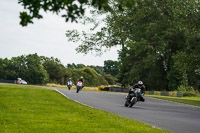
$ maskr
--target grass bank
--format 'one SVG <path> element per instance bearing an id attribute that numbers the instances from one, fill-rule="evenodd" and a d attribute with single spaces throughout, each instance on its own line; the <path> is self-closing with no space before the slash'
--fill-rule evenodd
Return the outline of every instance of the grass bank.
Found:
<path id="1" fill-rule="evenodd" d="M 147 96 L 161 99 L 170 101 L 182 103 L 192 105 L 199 106 L 200 108 L 200 97 L 177 97 L 163 96 L 151 95 L 147 95 Z"/>
<path id="2" fill-rule="evenodd" d="M 164 133 L 168 131 L 166 131 L 154 128 L 148 125 L 129 119 L 113 114 L 95 109 L 90 108 L 72 101 L 66 98 L 53 90 L 42 89 L 21 87 L 19 86 L 0 86 L 0 132 L 4 133 L 29 132 L 51 132 L 83 133 L 105 133 L 109 132 L 118 133 L 128 133 L 132 132 L 137 133 L 158 133 L 162 132 Z"/>

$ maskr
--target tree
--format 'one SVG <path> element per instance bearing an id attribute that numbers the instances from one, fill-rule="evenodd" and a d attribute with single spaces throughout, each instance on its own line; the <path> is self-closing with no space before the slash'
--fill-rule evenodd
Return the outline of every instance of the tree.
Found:
<path id="1" fill-rule="evenodd" d="M 49 76 L 49 80 L 50 82 L 64 84 L 64 80 L 65 82 L 66 80 L 64 77 L 65 73 L 65 69 L 63 65 L 61 63 L 59 59 L 51 57 L 51 58 L 46 57 L 42 57 L 42 60 L 44 68 L 47 72 Z"/>
<path id="2" fill-rule="evenodd" d="M 103 75 L 104 71 L 104 70 L 102 66 L 97 66 L 89 65 L 91 66 L 87 66 L 93 68 L 98 74 Z"/>
<path id="3" fill-rule="evenodd" d="M 16 78 L 15 76 L 15 79 L 20 78 L 22 78 L 26 80 L 27 68 L 26 61 L 27 63 L 26 58 L 26 56 L 22 55 L 23 56 L 13 57 L 11 59 L 11 63 L 13 67 L 12 68 L 15 72 L 16 70 L 17 76 Z"/>
<path id="4" fill-rule="evenodd" d="M 103 76 L 106 81 L 107 81 L 109 85 L 114 85 L 117 79 L 111 75 L 109 74 L 104 74 Z"/>
<path id="5" fill-rule="evenodd" d="M 119 71 L 119 62 L 117 61 L 107 60 L 105 62 L 104 60 L 104 65 L 103 69 L 104 67 L 104 72 L 108 74 L 111 74 L 113 76 L 117 76 Z"/>
<path id="6" fill-rule="evenodd" d="M 21 78 L 27 81 L 28 83 L 33 84 L 45 84 L 48 80 L 48 74 L 44 68 L 42 64 L 41 59 L 37 54 L 30 54 L 26 56 L 24 55 L 20 56 L 11 58 L 11 60 L 5 59 L 5 61 L 9 64 L 4 65 L 5 67 L 3 68 L 4 72 L 4 79 L 15 80 L 18 78 Z"/>
<path id="7" fill-rule="evenodd" d="M 22 5 L 26 11 L 22 12 L 20 12 L 20 16 L 21 20 L 20 24 L 23 26 L 27 26 L 29 23 L 33 23 L 32 19 L 33 20 L 35 18 L 40 19 L 42 18 L 41 11 L 42 10 L 44 10 L 46 12 L 52 12 L 58 14 L 62 11 L 66 11 L 66 14 L 63 14 L 62 17 L 64 17 L 66 21 L 72 20 L 70 21 L 74 22 L 72 21 L 77 21 L 77 19 L 84 15 L 87 6 L 88 7 L 90 5 L 101 10 L 108 11 L 111 9 L 109 4 L 109 0 L 48 0 L 50 1 L 44 0 L 18 0 L 18 3 Z M 121 10 L 123 6 L 128 7 L 133 4 L 134 0 L 115 0 L 115 2 L 119 3 L 118 6 Z"/>
<path id="8" fill-rule="evenodd" d="M 69 41 L 73 41 L 76 42 L 80 41 L 81 43 L 77 49 L 75 49 L 79 52 L 85 53 L 86 54 L 91 51 L 94 51 L 98 54 L 96 55 L 101 55 L 103 50 L 113 48 L 111 47 L 116 46 L 118 45 L 122 47 L 121 53 L 125 53 L 126 41 L 127 43 L 129 34 L 122 28 L 120 27 L 128 27 L 125 29 L 129 29 L 129 25 L 126 24 L 126 14 L 120 10 L 113 4 L 111 5 L 114 5 L 110 13 L 108 13 L 106 19 L 102 21 L 105 22 L 106 26 L 102 28 L 101 29 L 101 30 L 95 33 L 91 34 L 90 33 L 88 34 L 83 31 L 82 34 L 75 30 L 70 30 L 66 32 L 66 35 L 69 39 Z M 95 29 L 100 22 L 96 22 L 96 21 L 98 17 L 98 12 L 93 11 L 94 15 L 93 14 L 93 18 L 86 18 L 86 22 L 87 21 L 94 23 L 94 28 L 91 28 L 92 30 Z M 124 72 L 129 70 L 130 69 L 125 66 L 127 65 L 123 65 L 123 67 L 121 67 L 121 71 L 125 71 L 120 73 L 122 74 L 121 75 L 125 74 Z M 118 64 L 124 64 L 123 58 L 121 58 L 121 62 Z M 122 79 L 119 81 L 122 82 Z"/>
<path id="9" fill-rule="evenodd" d="M 84 68 L 86 66 L 83 64 L 77 64 L 76 67 L 78 69 Z"/>
<path id="10" fill-rule="evenodd" d="M 17 74 L 15 70 L 14 71 L 13 66 L 10 60 L 6 58 L 4 59 L 0 58 L 0 79 L 9 80 L 15 80 L 17 76 Z"/>
<path id="11" fill-rule="evenodd" d="M 72 72 L 72 78 L 74 83 L 76 83 L 76 80 L 80 78 L 82 75 L 83 77 L 85 82 L 85 86 L 97 86 L 102 85 L 106 85 L 109 83 L 101 76 L 103 75 L 98 74 L 95 70 L 89 67 L 85 67 L 81 69 L 73 69 Z"/>
<path id="12" fill-rule="evenodd" d="M 67 64 L 67 66 L 66 67 L 70 69 L 75 69 L 76 67 L 77 66 L 73 63 L 71 64 Z"/>
<path id="13" fill-rule="evenodd" d="M 49 76 L 47 72 L 42 64 L 42 62 L 41 57 L 40 57 L 36 54 L 30 54 L 26 56 L 26 61 L 25 59 L 26 67 L 25 65 L 26 69 L 25 74 L 26 74 L 24 80 L 25 78 L 27 82 L 31 84 L 44 84 L 48 82 Z"/>
<path id="14" fill-rule="evenodd" d="M 103 50 L 104 51 L 105 51 L 110 48 L 118 45 L 122 47 L 122 51 L 124 49 L 126 41 L 127 41 L 127 36 L 126 32 L 119 26 L 124 26 L 125 22 L 126 23 L 124 18 L 126 18 L 125 14 L 115 6 L 114 7 L 107 15 L 105 19 L 101 20 L 98 19 L 99 15 L 101 16 L 103 14 L 99 12 L 94 10 L 93 12 L 92 10 L 93 16 L 93 18 L 87 17 L 83 20 L 89 23 L 94 23 L 94 27 L 92 28 L 91 29 L 90 33 L 86 33 L 85 31 L 79 32 L 76 30 L 69 30 L 66 32 L 66 36 L 67 36 L 69 41 L 77 42 L 81 42 L 81 45 L 80 45 L 76 48 L 77 52 L 85 53 L 86 54 L 89 52 L 93 51 L 97 53 L 97 55 L 101 55 Z M 92 31 L 96 29 L 101 22 L 97 22 L 100 21 L 101 21 L 105 22 L 106 26 L 101 28 L 100 31 L 95 32 L 97 33 L 92 33 Z"/>
<path id="15" fill-rule="evenodd" d="M 187 80 L 197 76 L 194 71 L 199 65 L 196 63 L 192 65 L 197 67 L 195 69 L 191 69 L 191 61 L 198 60 L 199 54 L 193 52 L 194 47 L 199 47 L 199 42 L 193 40 L 199 40 L 199 34 L 195 34 L 199 32 L 199 23 L 196 17 L 200 12 L 196 11 L 199 7 L 199 2 L 191 1 L 172 1 L 170 0 L 166 1 L 153 0 L 149 1 L 142 1 L 138 2 L 137 8 L 129 12 L 126 16 L 132 15 L 132 20 L 129 16 L 130 23 L 129 21 L 128 25 L 131 25 L 132 32 L 130 32 L 130 39 L 129 43 L 130 47 L 130 57 L 137 57 L 129 62 L 133 62 L 132 67 L 133 73 L 129 76 L 139 75 L 139 78 L 145 81 L 154 81 L 148 85 L 152 88 L 174 90 L 181 84 L 186 84 Z M 188 57 L 190 61 L 190 63 L 183 63 L 180 59 L 184 57 Z M 195 80 L 191 81 L 191 80 L 187 83 L 190 85 L 194 84 Z M 183 69 L 177 68 L 179 65 Z M 184 62 L 188 59 L 184 58 Z M 135 73 L 140 71 L 143 73 Z M 145 73 L 145 77 L 141 76 Z M 144 79 L 148 76 L 147 80 Z M 149 73 L 154 72 L 151 74 Z"/>

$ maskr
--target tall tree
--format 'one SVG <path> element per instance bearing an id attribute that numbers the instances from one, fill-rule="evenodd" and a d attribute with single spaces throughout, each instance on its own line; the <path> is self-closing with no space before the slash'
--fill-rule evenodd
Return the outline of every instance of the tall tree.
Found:
<path id="1" fill-rule="evenodd" d="M 45 69 L 49 75 L 49 78 L 50 82 L 58 83 L 63 84 L 65 83 L 63 82 L 67 79 L 64 79 L 65 72 L 65 68 L 64 67 L 61 63 L 59 59 L 51 57 L 51 58 L 46 57 L 42 57 L 42 62 L 44 63 L 42 63 Z"/>
<path id="2" fill-rule="evenodd" d="M 29 83 L 34 84 L 43 84 L 47 83 L 47 82 L 49 78 L 49 76 L 47 72 L 42 64 L 41 57 L 40 57 L 36 54 L 30 54 L 26 56 L 26 73 L 25 77 L 27 78 L 25 78 Z"/>
<path id="3" fill-rule="evenodd" d="M 113 76 L 117 76 L 119 71 L 119 62 L 117 61 L 107 60 L 105 62 L 104 60 L 104 65 L 103 69 L 104 67 L 104 72 L 108 74 L 111 74 Z"/>
<path id="4" fill-rule="evenodd" d="M 17 73 L 14 69 L 13 67 L 14 67 L 12 63 L 9 59 L 5 58 L 5 59 L 0 58 L 0 79 L 9 80 L 15 80 L 17 77 Z"/>

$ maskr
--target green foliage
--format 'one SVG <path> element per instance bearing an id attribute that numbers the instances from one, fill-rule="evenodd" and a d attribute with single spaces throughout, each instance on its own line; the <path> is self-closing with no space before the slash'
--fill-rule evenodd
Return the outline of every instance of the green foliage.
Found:
<path id="1" fill-rule="evenodd" d="M 89 67 L 85 67 L 81 69 L 76 69 L 72 71 L 73 74 L 72 75 L 74 82 L 75 84 L 77 79 L 78 80 L 81 76 L 83 76 L 85 84 L 85 86 L 93 86 L 106 85 L 108 84 L 106 80 L 99 74 L 93 69 Z"/>
<path id="2" fill-rule="evenodd" d="M 6 59 L 1 59 L 0 62 L 1 65 L 0 70 L 1 79 L 14 80 L 15 80 L 19 77 L 27 81 L 28 83 L 33 84 L 43 84 L 47 83 L 49 76 L 47 72 L 44 68 L 41 62 L 41 58 L 36 54 L 29 54 L 31 55 L 14 57 L 10 60 Z"/>
<path id="3" fill-rule="evenodd" d="M 13 63 L 9 60 L 7 58 L 3 59 L 0 58 L 0 79 L 8 79 L 12 80 L 16 79 L 17 75 L 17 73 L 14 69 L 13 71 L 14 68 Z"/>
<path id="4" fill-rule="evenodd" d="M 164 96 L 150 95 L 148 96 L 152 97 L 165 100 L 176 102 L 187 104 L 192 105 L 199 106 L 200 108 L 200 97 L 176 97 Z"/>
<path id="5" fill-rule="evenodd" d="M 186 90 L 186 86 L 180 85 L 177 90 L 178 91 L 186 92 L 187 88 Z"/>
<path id="6" fill-rule="evenodd" d="M 41 60 L 41 56 L 40 58 L 37 54 L 30 54 L 26 56 L 26 61 L 25 64 L 27 65 L 23 67 L 26 67 L 25 76 L 24 80 L 25 79 L 26 79 L 28 83 L 33 84 L 43 84 L 47 83 L 49 76 L 47 72 L 42 64 Z"/>
<path id="7" fill-rule="evenodd" d="M 190 86 L 180 85 L 177 90 L 178 91 L 187 92 L 185 91 L 193 93 L 194 92 L 194 88 Z"/>
<path id="8" fill-rule="evenodd" d="M 187 91 L 189 92 L 183 92 L 183 96 L 186 97 L 195 97 L 200 96 L 200 94 L 197 92 L 191 92 Z"/>
<path id="9" fill-rule="evenodd" d="M 87 66 L 93 68 L 97 73 L 103 75 L 104 71 L 104 70 L 102 66 L 97 66 L 89 65 L 91 66 Z"/>
<path id="10" fill-rule="evenodd" d="M 91 35 L 85 33 L 82 35 L 84 39 L 82 45 L 78 48 L 78 52 L 88 53 L 88 52 L 93 50 L 99 52 L 104 48 L 102 47 L 110 48 L 117 45 L 121 45 L 122 49 L 119 54 L 120 64 L 119 81 L 125 86 L 141 79 L 150 89 L 163 90 L 176 90 L 181 85 L 194 87 L 196 90 L 200 85 L 200 50 L 200 33 L 200 21 L 198 21 L 200 14 L 200 2 L 193 0 L 174 0 L 176 1 L 168 0 L 164 1 L 158 0 L 154 0 L 142 1 L 136 0 L 131 9 L 127 8 L 122 11 L 114 3 L 111 12 L 107 15 L 105 20 L 106 26 L 96 33 Z"/>
<path id="11" fill-rule="evenodd" d="M 104 72 L 108 74 L 111 74 L 113 76 L 117 76 L 119 71 L 119 62 L 117 61 L 107 60 L 105 62 L 104 60 L 104 65 L 103 69 L 104 67 Z"/>
<path id="12" fill-rule="evenodd" d="M 33 23 L 32 19 L 33 20 L 35 18 L 40 19 L 42 18 L 41 11 L 42 10 L 46 12 L 50 12 L 58 14 L 61 12 L 65 11 L 66 13 L 61 16 L 64 17 L 66 21 L 66 22 L 70 20 L 73 22 L 73 21 L 77 22 L 77 19 L 82 17 L 85 13 L 85 9 L 90 5 L 98 9 L 99 10 L 107 11 L 111 10 L 111 8 L 109 4 L 109 0 L 57 0 L 59 1 L 52 0 L 46 1 L 48 0 L 18 0 L 18 3 L 22 5 L 24 7 L 25 11 L 21 12 L 20 15 L 21 22 L 19 23 L 23 26 L 27 26 L 29 23 Z M 133 5 L 134 0 L 115 0 L 115 3 L 118 3 L 118 6 L 121 11 L 123 7 L 131 7 L 132 3 Z"/>
<path id="13" fill-rule="evenodd" d="M 49 82 L 55 83 L 64 84 L 64 80 L 67 80 L 63 77 L 67 77 L 65 75 L 65 69 L 63 65 L 61 63 L 59 59 L 51 57 L 51 58 L 46 57 L 42 57 L 42 59 L 43 65 L 45 69 L 49 75 Z"/>
<path id="14" fill-rule="evenodd" d="M 77 64 L 77 65 L 73 63 L 71 64 L 67 64 L 67 68 L 72 69 L 80 69 L 86 67 L 84 64 Z"/>
<path id="15" fill-rule="evenodd" d="M 21 22 L 19 23 L 23 26 L 27 26 L 28 23 L 32 23 L 33 25 L 32 17 L 27 14 L 27 12 L 20 12 L 20 16 Z"/>
<path id="16" fill-rule="evenodd" d="M 104 74 L 103 76 L 106 81 L 107 81 L 109 85 L 114 85 L 115 84 L 117 79 L 111 75 L 109 74 Z"/>
<path id="17" fill-rule="evenodd" d="M 51 58 L 46 57 L 42 56 L 38 56 L 37 54 L 31 54 L 27 55 L 24 55 L 16 57 L 14 57 L 10 60 L 6 59 L 1 59 L 0 57 L 0 79 L 9 80 L 17 80 L 19 77 L 25 80 L 30 84 L 44 84 L 49 83 L 64 84 L 66 85 L 69 78 L 72 78 L 74 84 L 76 84 L 77 79 L 78 79 L 82 76 L 84 77 L 85 85 L 86 86 L 95 86 L 106 85 L 110 84 L 114 84 L 116 79 L 110 75 L 104 76 L 104 71 L 103 67 L 99 66 L 87 66 L 87 67 L 83 64 L 77 64 L 77 65 L 73 63 L 71 64 L 67 64 L 67 65 L 66 69 L 61 63 L 59 59 L 51 57 Z"/>

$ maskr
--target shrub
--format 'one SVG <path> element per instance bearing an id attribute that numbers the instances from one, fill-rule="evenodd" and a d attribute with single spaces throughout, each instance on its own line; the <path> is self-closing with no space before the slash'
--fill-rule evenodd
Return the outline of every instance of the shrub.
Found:
<path id="1" fill-rule="evenodd" d="M 199 96 L 200 94 L 196 92 L 190 92 L 186 91 L 188 92 L 183 92 L 183 97 L 192 97 Z"/>
<path id="2" fill-rule="evenodd" d="M 114 85 L 116 80 L 117 79 L 112 76 L 113 75 L 108 74 L 104 74 L 103 76 L 106 81 L 107 81 L 109 85 Z"/>
<path id="3" fill-rule="evenodd" d="M 178 91 L 186 92 L 186 87 L 182 85 L 180 85 L 177 90 Z"/>
<path id="4" fill-rule="evenodd" d="M 98 91 L 101 91 L 105 89 L 101 86 L 98 86 Z"/>

